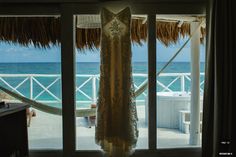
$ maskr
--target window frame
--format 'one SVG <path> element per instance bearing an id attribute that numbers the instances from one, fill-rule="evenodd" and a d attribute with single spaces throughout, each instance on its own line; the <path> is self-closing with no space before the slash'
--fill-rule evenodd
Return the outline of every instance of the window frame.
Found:
<path id="1" fill-rule="evenodd" d="M 63 131 L 63 150 L 30 150 L 30 155 L 34 157 L 47 156 L 92 156 L 104 156 L 100 151 L 90 151 L 76 150 L 75 104 L 75 51 L 74 47 L 75 43 L 75 31 L 74 15 L 81 14 L 99 14 L 100 7 L 108 6 L 112 7 L 116 6 L 120 7 L 130 5 L 133 14 L 144 14 L 148 16 L 148 78 L 149 82 L 148 89 L 148 109 L 149 113 L 148 130 L 148 149 L 144 150 L 137 149 L 133 156 L 137 157 L 145 155 L 146 157 L 153 156 L 181 156 L 186 157 L 191 155 L 193 157 L 201 156 L 201 148 L 177 148 L 157 149 L 156 112 L 156 39 L 155 32 L 156 22 L 155 24 L 156 15 L 161 14 L 194 14 L 201 15 L 206 13 L 206 7 L 205 2 L 178 2 L 139 2 L 135 3 L 121 2 L 113 1 L 115 2 L 106 2 L 102 3 L 96 2 L 85 3 L 85 2 L 70 3 L 62 2 L 58 0 L 58 2 L 40 3 L 18 3 L 4 3 L 0 2 L 0 16 L 35 16 L 60 15 L 61 17 L 61 42 L 61 59 L 62 85 Z"/>

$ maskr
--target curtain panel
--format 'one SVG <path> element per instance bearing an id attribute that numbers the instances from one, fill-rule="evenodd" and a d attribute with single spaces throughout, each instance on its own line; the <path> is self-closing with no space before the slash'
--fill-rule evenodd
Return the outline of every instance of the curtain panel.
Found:
<path id="1" fill-rule="evenodd" d="M 203 130 L 202 153 L 203 157 L 236 156 L 234 145 L 235 145 L 235 138 L 236 130 L 233 129 L 233 125 L 235 124 L 236 112 L 235 107 L 236 103 L 234 97 L 233 89 L 235 86 L 234 82 L 235 78 L 233 76 L 235 72 L 236 63 L 235 59 L 236 47 L 236 0 L 210 0 L 207 11 L 208 18 L 207 25 L 208 29 L 206 59 L 205 84 L 204 95 Z"/>

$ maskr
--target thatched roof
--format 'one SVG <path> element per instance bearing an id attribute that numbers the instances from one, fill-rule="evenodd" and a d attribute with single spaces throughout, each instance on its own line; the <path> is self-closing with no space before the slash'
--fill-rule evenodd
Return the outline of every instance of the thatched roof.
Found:
<path id="1" fill-rule="evenodd" d="M 9 42 L 18 43 L 24 46 L 27 46 L 33 43 L 35 47 L 48 47 L 52 44 L 53 45 L 58 44 L 60 41 L 60 18 L 48 17 L 0 17 L 0 40 L 2 41 Z"/>
<path id="2" fill-rule="evenodd" d="M 60 17 L 0 17 L 0 40 L 6 42 L 18 43 L 24 46 L 34 44 L 35 47 L 39 47 L 46 48 L 52 45 L 58 45 L 60 42 Z M 156 25 L 156 35 L 158 40 L 163 43 L 167 46 L 170 44 L 176 43 L 179 39 L 179 38 L 187 36 L 190 34 L 190 22 L 186 21 L 182 22 L 179 26 L 180 21 L 173 21 L 157 20 Z M 90 48 L 88 49 L 98 48 L 100 43 L 100 28 L 82 28 L 76 27 L 76 42 L 77 48 L 81 49 Z M 142 44 L 143 41 L 146 41 L 147 37 L 147 22 L 142 18 L 132 18 L 131 34 L 131 38 L 134 43 Z M 205 37 L 205 28 L 201 28 L 202 33 L 201 40 Z"/>

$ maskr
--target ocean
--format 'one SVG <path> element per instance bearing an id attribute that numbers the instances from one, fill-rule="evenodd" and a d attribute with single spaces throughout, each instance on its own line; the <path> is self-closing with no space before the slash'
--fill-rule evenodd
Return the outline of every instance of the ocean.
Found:
<path id="1" fill-rule="evenodd" d="M 33 88 L 30 87 L 30 80 L 26 80 L 26 77 L 5 77 L 7 76 L 2 74 L 54 74 L 61 75 L 61 63 L 0 63 L 0 85 L 6 87 L 10 89 L 11 87 L 15 88 L 16 86 L 18 92 L 29 98 L 31 97 L 38 101 L 44 101 L 48 104 L 58 106 L 58 103 L 50 103 L 50 101 L 54 101 L 58 98 L 61 99 L 61 79 L 57 80 L 51 87 L 50 84 L 55 81 L 56 77 L 35 77 L 35 80 L 33 80 Z M 90 101 L 89 98 L 93 96 L 92 86 L 92 82 L 91 80 L 82 87 L 77 90 L 76 94 L 77 106 L 80 107 L 86 107 L 90 104 L 85 101 Z M 99 74 L 100 64 L 99 62 L 80 62 L 76 64 L 76 74 L 80 74 L 93 75 Z M 190 62 L 172 62 L 162 73 L 190 73 Z M 132 62 L 133 73 L 138 74 L 148 74 L 148 66 L 147 62 Z M 165 85 L 167 85 L 173 81 L 177 77 L 171 76 L 167 77 L 158 77 L 158 82 L 159 81 Z M 138 86 L 147 78 L 145 77 L 137 76 L 133 78 L 134 84 Z M 180 79 L 171 85 L 170 89 L 174 91 L 180 91 Z M 77 87 L 84 83 L 89 77 L 77 77 L 76 81 Z M 190 91 L 190 82 L 185 78 L 185 91 Z M 167 63 L 164 62 L 157 62 L 157 72 Z M 204 73 L 204 62 L 200 62 L 200 72 Z M 144 94 L 140 96 L 135 100 L 142 100 L 146 99 Z M 99 80 L 97 78 L 96 83 L 96 91 L 98 91 Z M 157 91 L 162 91 L 163 87 L 159 85 L 157 87 Z M 46 91 L 42 92 L 43 89 L 42 86 L 52 93 L 52 95 Z M 200 80 L 203 81 L 204 80 L 204 76 L 201 76 Z M 33 95 L 30 94 L 30 89 L 33 90 Z M 25 80 L 18 88 L 17 86 L 24 80 Z M 203 88 L 204 83 L 200 86 Z M 6 81 L 8 84 L 7 86 Z"/>

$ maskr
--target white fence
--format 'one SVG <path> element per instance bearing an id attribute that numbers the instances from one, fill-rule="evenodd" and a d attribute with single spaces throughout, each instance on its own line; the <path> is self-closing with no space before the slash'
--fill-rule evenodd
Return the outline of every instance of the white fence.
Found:
<path id="1" fill-rule="evenodd" d="M 49 103 L 61 103 L 61 75 L 55 74 L 0 74 L 0 85 L 6 87 L 11 90 L 21 95 L 40 102 Z M 99 80 L 99 75 L 95 75 L 78 74 L 76 77 L 76 94 L 77 98 L 76 103 L 96 103 L 98 90 Z M 190 90 L 190 86 L 191 80 L 190 73 L 164 73 L 158 76 L 157 83 L 157 88 L 159 93 L 164 91 L 169 92 L 178 91 L 182 91 L 182 92 Z M 135 89 L 138 89 L 144 83 L 147 81 L 147 74 L 138 74 L 134 73 L 133 75 L 134 85 Z M 200 87 L 201 92 L 203 92 L 204 78 L 204 73 L 200 73 L 201 78 Z M 144 102 L 144 97 L 148 94 L 145 91 L 142 95 L 137 98 L 136 102 Z"/>

